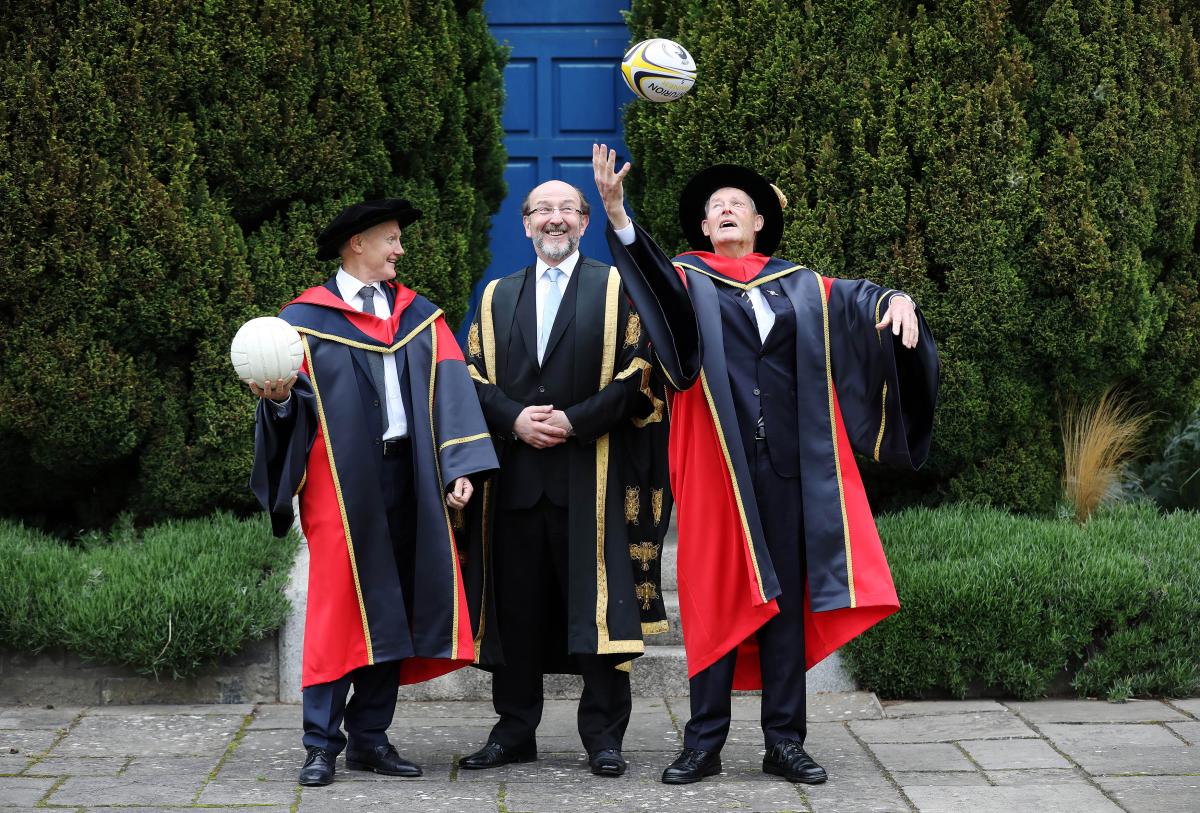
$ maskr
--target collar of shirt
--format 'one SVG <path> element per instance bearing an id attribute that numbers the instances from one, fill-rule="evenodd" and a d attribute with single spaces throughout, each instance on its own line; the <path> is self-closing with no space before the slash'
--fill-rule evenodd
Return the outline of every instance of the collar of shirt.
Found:
<path id="1" fill-rule="evenodd" d="M 362 300 L 359 294 L 365 283 L 346 272 L 343 268 L 339 267 L 335 279 L 335 283 L 343 300 L 358 310 L 362 310 Z M 386 293 L 383 289 L 381 283 L 377 282 L 372 284 L 378 295 L 375 301 L 377 314 L 388 309 Z"/>
<path id="2" fill-rule="evenodd" d="M 544 278 L 546 271 L 551 267 L 556 267 L 562 272 L 564 283 L 569 281 L 574 270 L 580 258 L 580 254 L 577 250 L 555 266 L 551 266 L 539 257 L 536 262 L 536 282 L 540 284 Z"/>

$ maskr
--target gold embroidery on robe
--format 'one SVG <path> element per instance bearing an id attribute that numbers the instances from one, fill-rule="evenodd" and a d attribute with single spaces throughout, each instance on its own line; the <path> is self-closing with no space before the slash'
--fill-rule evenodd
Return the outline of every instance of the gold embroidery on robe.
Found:
<path id="1" fill-rule="evenodd" d="M 643 610 L 649 610 L 653 601 L 658 598 L 658 593 L 652 580 L 636 584 L 636 595 L 641 604 Z"/>
<path id="2" fill-rule="evenodd" d="M 641 563 L 641 569 L 648 572 L 650 569 L 650 563 L 659 557 L 659 545 L 651 541 L 645 541 L 640 543 L 634 543 L 629 545 L 631 558 Z"/>
<path id="3" fill-rule="evenodd" d="M 632 313 L 628 316 L 624 342 L 624 347 L 636 347 L 640 341 L 641 335 L 640 317 L 636 313 Z"/>
<path id="4" fill-rule="evenodd" d="M 652 508 L 654 525 L 657 526 L 661 524 L 664 495 L 664 491 L 662 488 L 652 489 Z"/>
<path id="5" fill-rule="evenodd" d="M 628 486 L 625 492 L 625 501 L 624 505 L 626 522 L 635 524 L 639 524 L 640 504 L 640 487 Z"/>
<path id="6" fill-rule="evenodd" d="M 482 345 L 478 321 L 471 325 L 468 336 L 468 352 L 470 356 L 475 357 L 482 355 Z"/>

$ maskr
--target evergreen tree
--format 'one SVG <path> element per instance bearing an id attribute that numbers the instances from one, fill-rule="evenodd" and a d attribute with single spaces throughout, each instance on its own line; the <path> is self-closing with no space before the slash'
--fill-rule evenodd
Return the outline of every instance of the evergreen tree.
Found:
<path id="1" fill-rule="evenodd" d="M 684 100 L 668 105 L 632 103 L 626 112 L 626 138 L 636 167 L 629 183 L 632 209 L 665 248 L 684 248 L 675 207 L 681 186 L 700 167 L 725 161 L 750 165 L 778 184 L 789 198 L 781 255 L 833 276 L 864 277 L 911 292 L 930 321 L 944 362 L 932 460 L 918 479 L 866 472 L 884 502 L 906 487 L 905 499 L 967 498 L 1029 511 L 1050 511 L 1060 493 L 1059 403 L 1119 384 L 1136 391 L 1146 409 L 1178 418 L 1200 399 L 1200 268 L 1196 256 L 1200 133 L 1196 24 L 1182 1 L 1060 0 L 1039 3 L 975 0 L 939 5 L 742 0 L 714 5 L 682 0 L 634 0 L 630 17 L 631 37 L 669 36 L 691 49 L 699 64 L 698 84 Z"/>
<path id="2" fill-rule="evenodd" d="M 0 512 L 65 529 L 105 523 L 121 510 L 146 518 L 203 513 L 215 507 L 247 507 L 253 400 L 229 369 L 228 341 L 245 318 L 273 313 L 301 290 L 326 278 L 333 267 L 314 261 L 314 235 L 342 206 L 365 197 L 406 196 L 426 213 L 406 234 L 402 279 L 458 318 L 464 313 L 470 286 L 487 265 L 486 222 L 503 195 L 500 129 L 502 51 L 488 33 L 479 2 L 432 0 L 353 2 L 209 0 L 205 2 L 109 0 L 73 3 L 5 2 L 0 22 L 0 274 L 0 493 Z"/>

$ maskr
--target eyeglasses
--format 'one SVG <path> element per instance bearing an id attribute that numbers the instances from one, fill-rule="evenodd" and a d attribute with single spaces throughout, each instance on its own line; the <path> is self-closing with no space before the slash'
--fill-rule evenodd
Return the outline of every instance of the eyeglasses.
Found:
<path id="1" fill-rule="evenodd" d="M 528 215 L 536 214 L 541 217 L 547 217 L 556 212 L 565 217 L 577 216 L 582 215 L 582 210 L 572 206 L 552 207 L 544 206 L 540 206 L 529 210 Z"/>

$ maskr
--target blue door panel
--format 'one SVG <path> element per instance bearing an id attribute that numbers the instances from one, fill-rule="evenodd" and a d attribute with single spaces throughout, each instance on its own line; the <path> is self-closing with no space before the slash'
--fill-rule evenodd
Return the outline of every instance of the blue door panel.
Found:
<path id="1" fill-rule="evenodd" d="M 629 0 L 590 0 L 568 3 L 533 3 L 508 0 L 486 0 L 485 9 L 493 35 L 510 49 L 510 60 L 504 72 L 506 102 L 502 118 L 508 161 L 504 177 L 508 188 L 507 196 L 491 222 L 490 241 L 492 261 L 480 283 L 473 289 L 469 312 L 473 314 L 484 284 L 534 262 L 534 254 L 521 219 L 521 206 L 528 191 L 539 183 L 558 177 L 581 188 L 595 208 L 581 244 L 582 254 L 611 263 L 604 235 L 606 219 L 596 197 L 591 167 L 592 143 L 603 142 L 625 154 L 621 106 L 634 98 L 619 76 L 618 64 L 630 40 L 621 12 L 629 8 Z M 466 322 L 458 333 L 460 341 L 465 339 Z"/>

